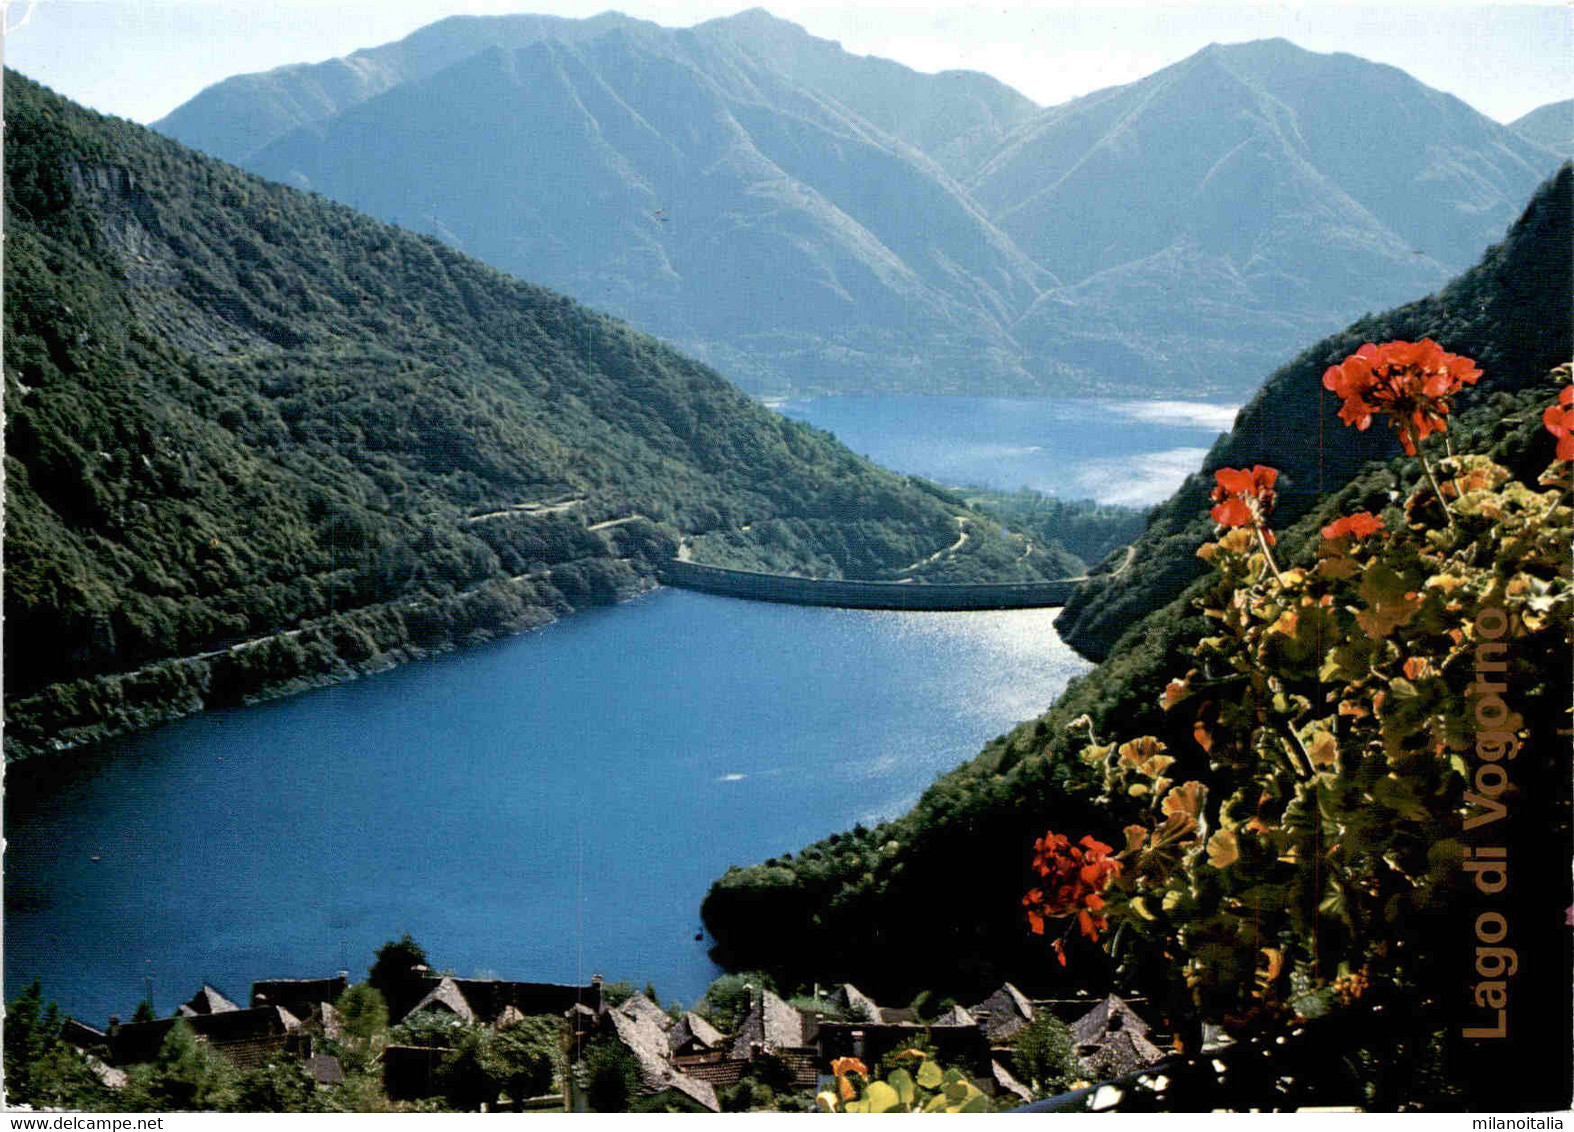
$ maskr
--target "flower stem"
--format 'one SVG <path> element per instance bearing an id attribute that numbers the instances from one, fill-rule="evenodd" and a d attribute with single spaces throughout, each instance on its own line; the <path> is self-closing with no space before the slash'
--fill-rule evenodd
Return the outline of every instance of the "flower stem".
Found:
<path id="1" fill-rule="evenodd" d="M 1254 524 L 1253 529 L 1256 535 L 1259 546 L 1263 553 L 1267 565 L 1278 582 L 1283 586 L 1283 580 L 1271 550 L 1266 540 L 1263 528 Z"/>
<path id="2" fill-rule="evenodd" d="M 1439 503 L 1444 512 L 1450 527 L 1456 526 L 1453 513 L 1441 491 L 1438 481 L 1422 447 L 1416 444 L 1416 453 L 1431 487 L 1436 495 Z"/>

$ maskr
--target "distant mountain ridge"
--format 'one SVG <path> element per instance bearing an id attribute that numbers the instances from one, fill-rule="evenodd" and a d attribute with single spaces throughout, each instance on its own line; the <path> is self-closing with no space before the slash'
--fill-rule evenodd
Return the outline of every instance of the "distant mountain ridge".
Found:
<path id="1" fill-rule="evenodd" d="M 1510 128 L 1555 153 L 1565 156 L 1574 156 L 1574 98 L 1539 107 L 1511 123 Z"/>
<path id="2" fill-rule="evenodd" d="M 1245 394 L 1301 344 L 1360 314 L 1424 295 L 1470 265 L 1512 220 L 1558 159 L 1540 144 L 1396 70 L 1347 55 L 1315 55 L 1282 40 L 1210 47 L 1145 79 L 1042 110 L 993 78 L 965 71 L 925 76 L 888 60 L 860 57 L 758 9 L 677 31 L 610 13 L 583 22 L 531 16 L 453 18 L 341 60 L 225 80 L 155 126 L 272 178 L 310 188 L 446 241 L 516 274 L 553 286 L 679 344 L 754 391 Z"/>

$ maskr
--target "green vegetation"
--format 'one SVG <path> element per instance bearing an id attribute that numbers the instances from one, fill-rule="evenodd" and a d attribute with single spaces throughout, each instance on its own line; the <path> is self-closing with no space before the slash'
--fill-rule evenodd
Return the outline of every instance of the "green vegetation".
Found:
<path id="1" fill-rule="evenodd" d="M 1058 551 L 1075 559 L 1077 568 L 1067 570 L 1064 576 L 1077 576 L 1086 572 L 1088 567 L 1125 548 L 1142 534 L 1151 510 L 1115 505 L 1099 504 L 1091 500 L 1066 501 L 1025 488 L 1013 493 L 969 490 L 969 505 L 998 520 L 1010 530 L 1026 534 L 1047 551 Z"/>
<path id="2" fill-rule="evenodd" d="M 1216 467 L 1270 465 L 1280 471 L 1278 516 L 1282 525 L 1300 518 L 1360 473 L 1369 462 L 1392 460 L 1401 450 L 1389 429 L 1347 430 L 1336 416 L 1340 402 L 1321 387 L 1322 372 L 1366 342 L 1431 338 L 1477 361 L 1486 374 L 1462 404 L 1477 415 L 1495 393 L 1512 393 L 1538 382 L 1548 370 L 1566 359 L 1574 333 L 1574 294 L 1571 290 L 1570 213 L 1574 203 L 1574 173 L 1567 164 L 1540 188 L 1502 242 L 1487 250 L 1479 264 L 1433 295 L 1380 314 L 1367 316 L 1308 349 L 1271 375 L 1241 412 L 1235 428 L 1210 451 L 1202 469 L 1154 511 L 1143 535 L 1134 543 L 1129 569 L 1114 573 L 1126 561 L 1124 551 L 1103 561 L 1096 572 L 1106 577 L 1080 589 L 1055 624 L 1060 636 L 1083 654 L 1098 660 L 1140 645 L 1136 640 L 1118 643 L 1123 634 L 1140 635 L 1142 618 L 1174 600 L 1207 569 L 1193 552 L 1209 536 L 1208 499 Z"/>
<path id="3" fill-rule="evenodd" d="M 884 1077 L 872 1076 L 862 1062 L 854 1058 L 841 1058 L 834 1062 L 835 1089 L 822 1092 L 817 1099 L 822 1111 L 847 1113 L 888 1113 L 977 1114 L 992 1111 L 989 1099 L 958 1068 L 943 1069 L 922 1050 L 910 1049 L 894 1055 L 905 1067 L 882 1068 Z"/>
<path id="4" fill-rule="evenodd" d="M 1160 705 L 1168 680 L 1192 667 L 1196 643 L 1215 631 L 1193 602 L 1203 591 L 1196 552 L 1214 528 L 1208 513 L 1208 486 L 1195 476 L 1153 519 L 1126 574 L 1101 591 L 1105 604 L 1088 603 L 1118 640 L 1097 669 L 1073 682 L 1047 713 L 990 742 L 980 754 L 930 787 L 910 812 L 891 821 L 830 836 L 781 859 L 728 871 L 714 882 L 701 907 L 717 961 L 730 968 L 764 968 L 787 986 L 810 978 L 855 979 L 876 997 L 895 998 L 934 984 L 933 970 L 950 971 L 946 992 L 982 992 L 1007 979 L 1051 994 L 1082 987 L 1101 993 L 1116 981 L 1117 965 L 1103 950 L 1076 936 L 1065 943 L 1070 963 L 1063 969 L 1023 927 L 1019 911 L 1034 840 L 1050 824 L 1123 845 L 1122 820 L 1100 796 L 1101 776 L 1077 758 L 1085 745 L 1115 735 L 1151 735 L 1180 750 L 1193 739 Z M 1302 406 L 1316 405 L 1322 369 L 1368 338 L 1407 328 L 1430 311 L 1445 322 L 1435 337 L 1476 359 L 1489 375 L 1461 398 L 1449 431 L 1456 451 L 1481 453 L 1531 483 L 1553 451 L 1539 415 L 1560 387 L 1548 374 L 1570 342 L 1570 170 L 1566 166 L 1481 266 L 1435 297 L 1375 319 L 1318 347 L 1276 376 L 1268 389 L 1284 398 L 1283 407 L 1254 401 L 1235 436 L 1210 457 L 1209 466 L 1263 462 L 1281 467 L 1278 560 L 1289 565 L 1312 558 L 1321 526 L 1362 508 L 1381 512 L 1416 486 L 1415 462 L 1401 458 L 1384 428 L 1358 434 L 1333 421 L 1319 465 L 1317 434 Z M 968 916 L 935 916 L 935 904 L 954 892 L 968 893 Z"/>
<path id="5" fill-rule="evenodd" d="M 1041 1098 L 1060 1094 L 1082 1077 L 1082 1068 L 1076 1055 L 1073 1037 L 1068 1026 L 1050 1013 L 1043 1012 L 1014 1037 L 1012 1059 L 1017 1077 L 1030 1087 L 1036 1097 Z"/>
<path id="6" fill-rule="evenodd" d="M 819 431 L 764 410 L 713 372 L 621 324 L 470 260 L 443 245 L 239 171 L 126 122 L 96 116 L 7 71 L 6 478 L 7 757 L 52 750 L 216 705 L 235 704 L 343 678 L 639 593 L 687 535 L 705 560 L 854 578 L 887 576 L 950 546 L 966 513 L 970 543 L 930 572 L 976 578 L 1021 556 L 1021 547 L 943 492 L 871 466 Z M 1040 569 L 1035 555 L 1012 576 Z"/>

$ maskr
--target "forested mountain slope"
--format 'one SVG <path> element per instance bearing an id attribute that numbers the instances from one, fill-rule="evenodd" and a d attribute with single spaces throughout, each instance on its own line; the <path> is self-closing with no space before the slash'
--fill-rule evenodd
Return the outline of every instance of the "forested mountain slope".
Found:
<path id="1" fill-rule="evenodd" d="M 1393 458 L 1401 451 L 1392 431 L 1375 427 L 1363 433 L 1346 429 L 1338 419 L 1339 399 L 1321 386 L 1323 371 L 1365 342 L 1430 337 L 1478 361 L 1487 374 L 1472 392 L 1472 405 L 1494 391 L 1512 391 L 1569 357 L 1574 338 L 1574 298 L 1571 294 L 1570 208 L 1574 185 L 1567 165 L 1542 187 L 1502 241 L 1491 248 L 1479 264 L 1434 295 L 1360 321 L 1304 351 L 1295 361 L 1274 372 L 1238 416 L 1233 430 L 1212 449 L 1202 468 L 1156 511 L 1132 551 L 1129 569 L 1113 574 L 1128 559 L 1124 550 L 1104 564 L 1103 576 L 1082 586 L 1055 624 L 1062 637 L 1087 656 L 1099 659 L 1145 615 L 1169 601 L 1207 568 L 1191 553 L 1210 527 L 1208 496 L 1217 467 L 1271 464 L 1280 469 L 1278 515 L 1296 520 L 1329 492 L 1339 489 L 1367 461 Z"/>
<path id="2" fill-rule="evenodd" d="M 1205 758 L 1191 735 L 1191 714 L 1163 710 L 1166 686 L 1196 664 L 1197 641 L 1221 630 L 1192 605 L 1198 548 L 1215 533 L 1207 511 L 1211 476 L 1194 478 L 1157 513 L 1128 570 L 1111 576 L 1072 626 L 1083 640 L 1114 641 L 1098 668 L 1076 680 L 1045 714 L 994 740 L 975 759 L 936 781 L 910 812 L 870 829 L 863 825 L 762 863 L 730 870 L 713 884 L 702 908 L 718 961 L 733 969 L 769 969 L 782 981 L 854 978 L 894 997 L 926 987 L 957 994 L 988 989 L 1009 978 L 1032 992 L 1063 994 L 1078 986 L 1103 994 L 1117 977 L 1098 947 L 1079 947 L 1070 969 L 1063 972 L 1020 917 L 1033 841 L 1046 830 L 1087 831 L 1118 847 L 1130 807 L 1099 795 L 1096 772 L 1075 757 L 1087 743 L 1156 735 L 1179 757 Z M 1529 484 L 1547 466 L 1555 445 L 1541 418 L 1567 381 L 1570 341 L 1573 171 L 1565 165 L 1483 263 L 1437 296 L 1357 323 L 1275 374 L 1208 460 L 1208 468 L 1264 463 L 1281 469 L 1273 521 L 1282 566 L 1307 565 L 1324 523 L 1362 509 L 1386 516 L 1391 530 L 1405 526 L 1399 501 L 1420 479 L 1413 459 L 1389 459 L 1400 451 L 1380 420 L 1362 434 L 1329 417 L 1337 406 L 1320 399 L 1322 370 L 1368 340 L 1428 336 L 1478 361 L 1486 376 L 1458 397 L 1447 435 L 1457 451 L 1487 454 Z M 1551 691 L 1540 689 L 1558 711 L 1568 702 L 1553 673 Z"/>
<path id="3" fill-rule="evenodd" d="M 121 120 L 98 117 L 7 71 L 5 341 L 6 396 L 5 639 L 8 753 L 21 754 L 175 714 L 346 675 L 639 591 L 683 535 L 751 528 L 768 536 L 774 565 L 828 576 L 885 577 L 955 542 L 963 501 L 866 463 L 820 432 L 765 410 L 711 370 L 564 297 L 508 277 L 445 246 L 225 165 Z M 975 515 L 965 558 L 1011 560 L 997 526 Z"/>

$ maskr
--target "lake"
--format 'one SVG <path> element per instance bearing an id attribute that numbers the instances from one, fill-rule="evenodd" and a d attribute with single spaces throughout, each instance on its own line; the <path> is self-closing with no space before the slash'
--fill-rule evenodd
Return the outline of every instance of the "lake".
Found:
<path id="1" fill-rule="evenodd" d="M 37 798 L 13 788 L 6 813 L 5 980 L 8 997 L 37 977 L 64 1010 L 100 1026 L 111 1012 L 128 1018 L 149 977 L 161 1016 L 209 982 L 243 1002 L 253 979 L 364 971 L 376 945 L 410 930 L 439 967 L 538 981 L 628 978 L 691 1004 L 717 972 L 707 959 L 697 909 L 709 882 L 728 867 L 795 850 L 819 836 L 902 813 L 931 781 L 1018 721 L 1038 713 L 1085 665 L 1052 632 L 1053 610 L 934 614 L 790 607 L 663 589 L 622 606 L 580 614 L 526 635 L 254 708 L 208 714 L 109 745 Z"/>
<path id="2" fill-rule="evenodd" d="M 1101 503 L 1146 506 L 1165 500 L 1190 472 L 1196 471 L 1219 433 L 1231 428 L 1238 405 L 1206 402 L 887 396 L 768 400 L 777 411 L 829 431 L 850 448 L 882 465 L 952 485 L 979 485 L 1010 492 L 1025 486 L 1066 500 L 1092 498 Z"/>
<path id="3" fill-rule="evenodd" d="M 1043 710 L 1086 664 L 1057 639 L 1051 610 L 932 614 L 790 607 L 663 589 L 617 608 L 587 612 L 523 636 L 255 708 L 212 713 L 111 744 L 75 760 L 59 780 L 30 791 L 18 772 L 7 780 L 4 944 L 7 997 L 37 977 L 65 1011 L 101 1026 L 111 1012 L 127 1018 L 149 982 L 161 1016 L 209 982 L 243 1002 L 253 979 L 364 971 L 376 946 L 409 930 L 439 967 L 534 981 L 653 980 L 660 994 L 692 1004 L 713 976 L 697 911 L 708 884 L 728 867 L 796 850 L 822 835 L 900 814 L 936 776 L 975 754 L 987 740 Z M 810 421 L 890 466 L 935 478 L 1130 503 L 1162 498 L 1197 462 L 1233 409 L 1206 405 L 943 398 L 845 398 L 783 403 L 782 412 Z"/>

